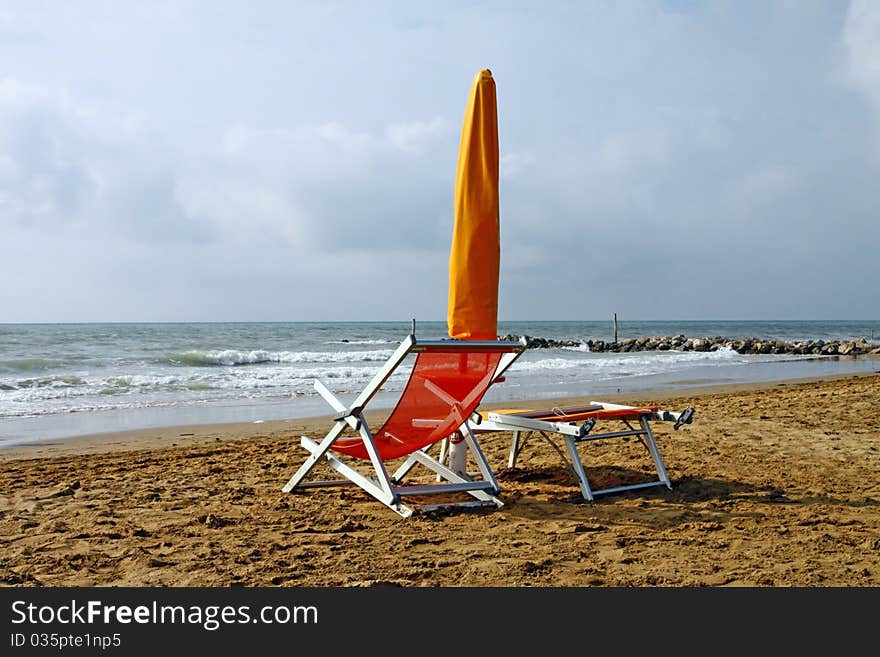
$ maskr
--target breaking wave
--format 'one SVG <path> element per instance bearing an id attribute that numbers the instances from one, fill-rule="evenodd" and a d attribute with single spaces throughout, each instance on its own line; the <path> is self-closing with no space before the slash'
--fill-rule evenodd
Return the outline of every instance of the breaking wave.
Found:
<path id="1" fill-rule="evenodd" d="M 386 361 L 394 351 L 390 350 L 383 350 L 340 352 L 273 352 L 262 350 L 241 351 L 235 350 L 193 351 L 167 356 L 162 361 L 169 364 L 200 367 L 254 365 L 276 363 L 348 363 Z"/>
<path id="2" fill-rule="evenodd" d="M 379 339 L 371 339 L 353 340 L 344 339 L 340 340 L 327 341 L 323 344 L 338 344 L 361 345 L 393 344 L 400 341 L 396 341 Z"/>
<path id="3" fill-rule="evenodd" d="M 0 360 L 0 372 L 36 372 L 47 371 L 65 364 L 63 361 L 56 359 L 34 358 L 21 358 L 19 359 Z"/>

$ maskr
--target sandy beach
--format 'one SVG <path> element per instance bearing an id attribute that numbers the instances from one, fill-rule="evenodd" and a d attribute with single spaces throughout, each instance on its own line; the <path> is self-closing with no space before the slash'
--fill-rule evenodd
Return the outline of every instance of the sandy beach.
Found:
<path id="1" fill-rule="evenodd" d="M 606 400 L 658 405 L 673 410 L 695 406 L 696 422 L 675 433 L 669 423 L 655 423 L 656 435 L 675 489 L 656 488 L 582 501 L 575 481 L 554 451 L 539 441 L 530 442 L 515 469 L 506 468 L 507 434 L 482 434 L 480 440 L 503 488 L 501 509 L 430 512 L 403 520 L 355 488 L 325 489 L 290 495 L 279 490 L 306 455 L 298 443 L 300 434 L 321 437 L 330 426 L 328 418 L 149 430 L 35 444 L 0 450 L 0 584 L 28 586 L 273 586 L 365 586 L 381 584 L 412 586 L 878 586 L 880 573 L 880 374 L 639 395 Z M 597 487 L 650 472 L 650 464 L 638 443 L 613 440 L 581 447 L 588 474 Z M 554 400 L 560 405 L 584 400 Z"/>

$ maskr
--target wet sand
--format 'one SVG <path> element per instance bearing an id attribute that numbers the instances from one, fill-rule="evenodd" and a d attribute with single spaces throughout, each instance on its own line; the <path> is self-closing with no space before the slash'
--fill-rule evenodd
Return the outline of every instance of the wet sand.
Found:
<path id="1" fill-rule="evenodd" d="M 653 488 L 583 501 L 575 481 L 554 450 L 539 440 L 530 441 L 514 469 L 506 468 L 509 434 L 482 434 L 479 439 L 501 483 L 504 508 L 430 512 L 402 519 L 354 487 L 285 494 L 279 490 L 306 456 L 298 436 L 321 437 L 331 426 L 328 418 L 143 430 L 0 449 L 0 584 L 43 586 L 113 585 L 152 586 L 358 586 L 384 584 L 411 586 L 659 586 L 673 585 L 822 586 L 880 586 L 880 374 L 602 398 L 641 405 L 653 403 L 672 410 L 695 406 L 695 423 L 674 432 L 670 423 L 653 423 L 674 489 Z M 649 476 L 652 467 L 639 443 L 619 439 L 581 445 L 588 476 L 597 488 Z M 586 401 L 566 398 L 552 402 L 559 406 Z"/>

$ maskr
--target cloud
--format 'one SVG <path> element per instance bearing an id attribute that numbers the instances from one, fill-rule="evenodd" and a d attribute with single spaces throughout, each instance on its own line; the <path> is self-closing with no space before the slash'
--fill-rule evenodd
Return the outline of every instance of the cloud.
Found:
<path id="1" fill-rule="evenodd" d="M 97 181 L 81 152 L 82 136 L 79 129 L 64 119 L 69 111 L 69 102 L 65 97 L 51 98 L 46 94 L 15 81 L 6 79 L 0 81 L 0 150 L 0 220 L 14 224 L 28 225 L 60 222 L 71 219 L 96 191 Z"/>
<path id="2" fill-rule="evenodd" d="M 185 214 L 177 201 L 173 153 L 158 147 L 137 113 L 125 111 L 107 104 L 87 102 L 65 90 L 33 85 L 8 78 L 0 81 L 0 147 L 4 154 L 0 171 L 0 221 L 50 232 L 60 225 L 73 225 L 86 232 L 119 234 L 137 240 L 165 242 L 206 238 L 206 230 Z"/>
<path id="3" fill-rule="evenodd" d="M 338 122 L 282 128 L 252 128 L 240 122 L 231 126 L 216 140 L 220 148 L 189 152 L 177 144 L 162 143 L 168 137 L 137 118 L 137 114 L 92 104 L 68 94 L 6 80 L 0 86 L 0 140 L 4 155 L 0 163 L 0 201 L 5 221 L 30 225 L 76 221 L 82 230 L 116 235 L 138 242 L 202 242 L 216 240 L 258 244 L 281 241 L 293 247 L 322 251 L 393 248 L 402 245 L 429 246 L 450 218 L 452 168 L 444 177 L 433 163 L 439 149 L 453 157 L 449 121 L 442 118 L 390 124 L 374 134 L 352 129 Z"/>
<path id="4" fill-rule="evenodd" d="M 534 155 L 528 152 L 508 152 L 501 155 L 500 164 L 500 177 L 502 180 L 513 179 L 529 172 L 535 164 L 535 159 Z"/>
<path id="5" fill-rule="evenodd" d="M 432 146 L 436 147 L 440 139 L 453 139 L 455 135 L 448 120 L 442 117 L 437 117 L 429 121 L 418 121 L 407 123 L 397 123 L 389 125 L 385 132 L 388 139 L 396 148 L 409 153 L 423 154 L 427 148 Z"/>
<path id="6" fill-rule="evenodd" d="M 502 317 L 594 318 L 618 311 L 632 318 L 739 316 L 876 316 L 880 309 L 864 282 L 880 277 L 876 250 L 880 117 L 880 15 L 872 2 L 816 3 L 550 3 L 539 8 L 491 3 L 455 3 L 430 10 L 403 3 L 382 6 L 265 3 L 258 12 L 230 3 L 171 3 L 118 13 L 99 3 L 53 12 L 28 3 L 9 4 L 0 15 L 0 57 L 9 64 L 0 85 L 0 224 L 10 256 L 0 260 L 0 278 L 19 287 L 0 290 L 0 305 L 9 320 L 331 318 L 442 318 L 460 123 L 469 84 L 476 70 L 491 67 L 498 86 L 501 151 Z M 340 291 L 361 290 L 361 295 L 337 304 Z M 35 261 L 51 286 L 31 277 Z"/>
<path id="7" fill-rule="evenodd" d="M 334 311 L 324 301 L 334 290 L 350 286 L 360 274 L 393 289 L 418 274 L 425 286 L 443 285 L 436 296 L 445 294 L 445 276 L 425 276 L 424 265 L 431 261 L 443 273 L 450 230 L 455 147 L 445 143 L 451 124 L 442 118 L 391 123 L 372 132 L 356 130 L 338 122 L 275 128 L 254 128 L 238 121 L 216 137 L 214 147 L 192 149 L 172 140 L 138 112 L 76 96 L 68 91 L 6 79 L 0 85 L 0 217 L 6 245 L 13 245 L 16 254 L 0 263 L 0 274 L 7 282 L 0 303 L 23 314 L 0 316 L 0 321 L 22 319 L 50 320 L 60 315 L 99 319 L 138 319 L 146 317 L 158 319 L 256 316 L 279 319 L 291 316 L 290 305 L 254 307 L 287 289 L 286 299 L 299 299 L 294 314 L 304 320 Z M 443 172 L 434 164 L 439 147 L 450 163 Z M 341 312 L 372 307 L 369 294 L 360 305 L 349 303 Z M 320 283 L 308 283 L 320 269 Z M 36 278 L 32 263 L 41 262 Z"/>
<path id="8" fill-rule="evenodd" d="M 289 129 L 260 130 L 240 124 L 231 127 L 223 134 L 221 151 L 204 156 L 183 174 L 180 187 L 184 206 L 193 214 L 222 227 L 225 235 L 241 239 L 261 234 L 270 240 L 282 240 L 292 246 L 326 253 L 367 249 L 380 253 L 398 247 L 428 248 L 434 246 L 441 231 L 451 228 L 453 164 L 444 172 L 436 164 L 439 148 L 449 160 L 455 149 L 439 142 L 439 136 L 448 132 L 448 122 L 442 118 L 401 124 L 390 124 L 377 133 L 359 132 L 337 122 Z"/>
<path id="9" fill-rule="evenodd" d="M 846 55 L 847 72 L 850 83 L 857 89 L 866 95 L 873 106 L 877 132 L 878 148 L 880 150 L 880 6 L 869 0 L 854 0 L 849 6 L 843 31 L 842 40 Z"/>

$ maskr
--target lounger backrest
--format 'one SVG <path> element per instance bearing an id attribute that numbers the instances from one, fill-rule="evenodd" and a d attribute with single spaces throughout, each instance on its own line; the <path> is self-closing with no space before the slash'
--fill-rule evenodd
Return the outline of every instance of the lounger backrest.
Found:
<path id="1" fill-rule="evenodd" d="M 473 351 L 432 349 L 418 353 L 408 382 L 396 406 L 381 428 L 374 432 L 374 439 L 380 456 L 383 461 L 406 455 L 439 441 L 457 430 L 477 407 L 491 384 L 502 355 L 510 350 L 487 351 L 483 350 Z M 369 459 L 362 439 L 338 439 L 331 449 L 338 452 L 362 459 Z"/>

